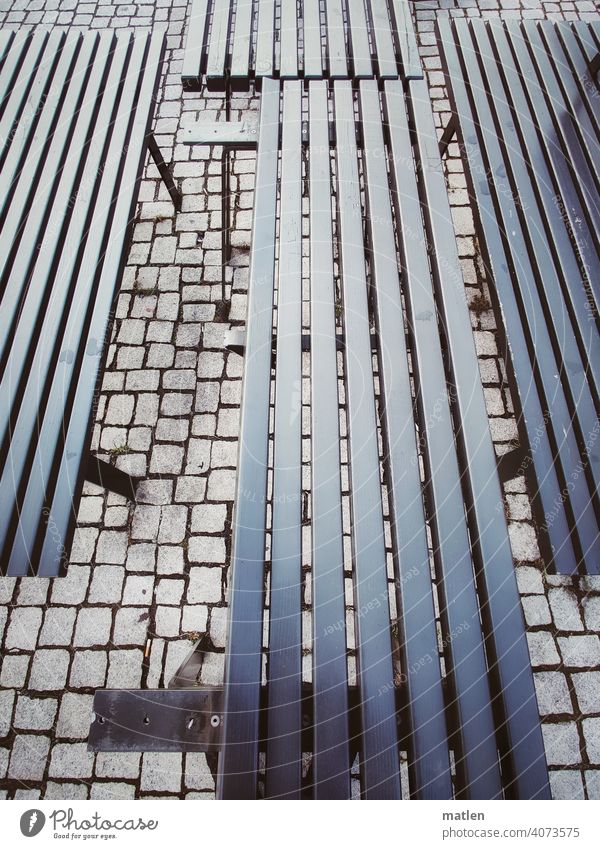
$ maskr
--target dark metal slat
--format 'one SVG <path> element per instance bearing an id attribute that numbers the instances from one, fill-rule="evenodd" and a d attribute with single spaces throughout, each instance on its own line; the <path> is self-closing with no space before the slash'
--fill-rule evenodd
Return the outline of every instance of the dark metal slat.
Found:
<path id="1" fill-rule="evenodd" d="M 209 35 L 206 74 L 207 80 L 219 81 L 224 80 L 227 68 L 229 28 L 231 17 L 232 5 L 231 0 L 213 0 L 213 9 L 212 22 Z"/>
<path id="2" fill-rule="evenodd" d="M 255 73 L 257 77 L 267 77 L 272 76 L 275 70 L 274 59 L 275 44 L 274 39 L 275 15 L 275 4 L 274 0 L 258 0 L 258 23 L 255 65 Z"/>
<path id="3" fill-rule="evenodd" d="M 256 797 L 262 651 L 265 538 L 273 304 L 274 294 L 275 235 L 279 126 L 279 84 L 266 78 L 263 83 L 251 249 L 240 440 L 234 519 L 232 529 L 229 620 L 225 675 L 224 747 L 219 762 L 218 793 L 220 798 L 252 798 Z"/>
<path id="4" fill-rule="evenodd" d="M 203 70 L 202 66 L 204 60 L 209 8 L 209 0 L 193 0 L 191 8 L 182 67 L 182 79 L 183 83 L 198 85 L 201 83 Z"/>
<path id="5" fill-rule="evenodd" d="M 298 37 L 299 35 L 298 28 L 297 5 L 295 0 L 290 0 L 281 4 L 280 33 L 280 74 L 281 78 L 297 78 L 299 63 L 298 59 L 299 49 Z"/>
<path id="6" fill-rule="evenodd" d="M 377 75 L 379 79 L 393 79 L 399 76 L 388 11 L 388 0 L 369 0 L 370 13 L 376 53 Z"/>
<path id="7" fill-rule="evenodd" d="M 504 510 L 503 496 L 496 468 L 496 457 L 492 441 L 458 255 L 450 208 L 426 81 L 411 82 L 411 102 L 419 156 L 423 208 L 433 254 L 432 264 L 438 304 L 447 340 L 451 374 L 458 417 L 457 440 L 462 457 L 461 472 L 467 484 L 467 514 L 475 557 L 477 581 L 489 660 L 502 723 L 498 730 L 504 745 L 503 756 L 512 767 L 504 781 L 508 795 L 526 799 L 550 798 L 547 768 L 523 616 Z M 457 282 L 449 286 L 449 278 Z"/>
<path id="8" fill-rule="evenodd" d="M 250 78 L 250 54 L 252 38 L 252 22 L 253 0 L 238 0 L 236 7 L 235 26 L 234 31 L 230 75 L 232 80 Z"/>
<path id="9" fill-rule="evenodd" d="M 401 87 L 386 84 L 386 117 L 390 131 L 392 174 L 401 252 L 406 272 L 404 289 L 412 341 L 411 345 L 420 431 L 426 462 L 426 484 L 441 612 L 446 644 L 447 667 L 453 683 L 453 707 L 456 718 L 460 751 L 455 753 L 459 783 L 459 793 L 469 798 L 498 798 L 502 794 L 496 741 L 479 608 L 473 574 L 471 547 L 466 522 L 460 471 L 454 445 L 454 436 L 441 343 L 436 319 L 437 313 L 427 249 L 430 240 L 424 237 L 421 221 L 421 203 L 416 182 L 404 105 L 400 96 Z M 460 275 L 454 286 L 463 281 Z"/>
<path id="10" fill-rule="evenodd" d="M 562 43 L 563 48 L 570 62 L 575 79 L 578 84 L 578 92 L 594 123 L 595 131 L 598 137 L 600 130 L 600 106 L 597 86 L 590 74 L 589 66 L 594 54 L 593 48 L 588 52 L 591 46 L 588 40 L 581 41 L 577 36 L 576 31 L 573 26 L 564 22 L 556 23 L 556 32 Z"/>
<path id="11" fill-rule="evenodd" d="M 303 58 L 304 70 L 304 76 L 308 79 L 319 79 L 323 77 L 323 67 L 321 37 L 320 10 L 320 4 L 319 0 L 305 0 L 303 8 L 304 20 L 304 27 L 303 31 L 304 43 L 304 54 Z"/>
<path id="12" fill-rule="evenodd" d="M 409 4 L 407 0 L 388 0 L 392 25 L 392 29 L 402 69 L 402 75 L 405 80 L 424 78 Z"/>
<path id="13" fill-rule="evenodd" d="M 368 28 L 364 0 L 347 0 L 349 40 L 352 66 L 354 77 L 358 79 L 371 77 L 373 73 L 370 44 L 369 45 Z"/>
<path id="14" fill-rule="evenodd" d="M 283 97 L 281 161 L 281 185 L 277 309 L 273 483 L 269 625 L 266 791 L 269 798 L 300 798 L 302 750 L 301 690 L 302 676 L 302 571 L 301 548 L 302 511 L 302 410 L 300 389 L 302 382 L 302 122 L 300 82 L 285 83 Z"/>
<path id="15" fill-rule="evenodd" d="M 419 799 L 452 799 L 453 793 L 450 766 L 449 747 L 436 628 L 428 547 L 417 447 L 413 419 L 413 406 L 388 176 L 385 160 L 380 153 L 385 150 L 381 108 L 376 80 L 360 83 L 360 118 L 362 123 L 367 204 L 366 220 L 369 232 L 383 403 L 383 416 L 392 524 L 402 658 L 401 665 L 406 674 L 410 728 L 409 770 L 412 796 Z M 402 146 L 404 161 L 413 159 L 401 83 L 386 89 L 386 112 L 394 126 L 394 142 Z M 408 188 L 407 174 L 401 176 L 403 194 Z M 429 664 L 421 663 L 422 657 L 433 658 Z M 420 215 L 417 199 L 415 212 Z"/>
<path id="16" fill-rule="evenodd" d="M 537 203 L 547 224 L 549 233 L 558 258 L 558 267 L 563 279 L 563 289 L 574 317 L 574 324 L 580 338 L 580 346 L 585 362 L 588 379 L 594 382 L 596 395 L 600 387 L 600 336 L 597 325 L 592 316 L 588 293 L 591 288 L 589 273 L 580 268 L 560 207 L 555 201 L 556 190 L 546 157 L 540 146 L 536 128 L 531 118 L 522 81 L 510 59 L 510 49 L 504 28 L 495 22 L 490 22 L 487 32 L 494 43 L 500 62 L 498 69 L 486 63 L 496 80 L 499 69 L 503 73 L 505 97 L 498 96 L 502 88 L 497 84 L 493 101 L 497 110 L 503 117 L 498 118 L 500 125 L 508 135 L 514 137 L 514 127 L 518 129 L 523 149 L 523 157 L 511 157 L 516 166 L 522 169 L 529 162 L 535 175 L 534 188 L 537 194 Z M 480 52 L 491 53 L 491 48 L 480 46 Z M 512 104 L 513 113 L 504 108 Z M 519 120 L 514 121 L 515 114 Z"/>
<path id="17" fill-rule="evenodd" d="M 598 416 L 588 381 L 588 356 L 581 356 L 563 293 L 560 275 L 546 233 L 547 222 L 540 212 L 533 186 L 516 132 L 514 119 L 507 106 L 498 67 L 486 37 L 486 29 L 482 22 L 473 22 L 472 28 L 485 77 L 478 77 L 474 81 L 487 95 L 487 103 L 496 117 L 495 133 L 503 139 L 507 155 L 501 162 L 504 173 L 514 187 L 518 201 L 514 211 L 517 216 L 520 209 L 526 211 L 522 216 L 522 234 L 531 254 L 532 269 L 543 269 L 537 289 L 526 288 L 525 309 L 529 315 L 546 315 L 544 326 L 548 331 L 558 360 L 561 380 L 570 397 L 570 421 L 581 429 L 580 442 L 584 452 L 584 446 L 593 446 L 598 422 Z M 600 459 L 593 450 L 582 456 L 595 482 L 591 496 L 600 483 Z M 586 325 L 591 329 L 596 345 L 600 342 L 595 324 L 584 315 L 584 333 Z M 562 238 L 568 250 L 568 235 L 563 227 Z M 596 560 L 590 550 L 590 561 Z M 536 181 L 540 179 L 540 173 L 536 171 Z M 539 336 L 534 343 L 537 350 Z"/>
<path id="18" fill-rule="evenodd" d="M 379 462 L 365 263 L 353 100 L 351 83 L 337 81 L 334 86 L 339 241 L 346 351 L 345 363 L 350 477 L 352 482 L 350 499 L 352 528 L 353 575 L 356 610 L 357 672 L 361 696 L 362 735 L 361 746 L 363 793 L 366 798 L 400 798 L 399 765 L 386 558 L 379 472 Z"/>
<path id="19" fill-rule="evenodd" d="M 338 78 L 347 78 L 349 73 L 348 58 L 346 53 L 345 34 L 342 5 L 341 0 L 325 0 L 326 20 L 326 42 L 327 64 L 329 76 L 333 79 Z"/>
<path id="20" fill-rule="evenodd" d="M 89 240 L 79 273 L 89 280 L 94 278 L 99 256 L 102 260 L 101 270 L 97 270 L 93 296 L 93 307 L 83 346 L 85 353 L 73 378 L 74 396 L 61 428 L 60 456 L 56 461 L 56 478 L 51 478 L 51 488 L 46 495 L 46 507 L 49 527 L 42 544 L 39 575 L 55 575 L 56 559 L 60 552 L 68 553 L 76 512 L 76 502 L 83 480 L 90 441 L 90 425 L 99 372 L 111 319 L 111 309 L 124 257 L 125 240 L 134 211 L 137 190 L 146 153 L 145 145 L 165 47 L 164 33 L 157 32 L 150 35 L 136 34 L 128 67 L 140 85 L 121 87 L 135 89 L 134 114 L 128 114 L 123 107 L 111 131 L 117 156 L 110 159 L 101 178 L 107 180 L 107 194 L 116 197 L 110 227 L 104 230 L 104 237 L 93 247 Z M 44 470 L 46 465 L 36 460 L 34 468 Z M 139 41 L 145 48 L 140 59 Z M 55 382 L 60 379 L 60 370 L 55 373 Z M 71 337 L 65 334 L 64 341 L 67 345 Z M 108 211 L 104 207 L 104 223 Z M 79 341 L 75 331 L 74 340 Z"/>
<path id="21" fill-rule="evenodd" d="M 508 261 L 492 198 L 486 185 L 481 186 L 477 175 L 486 174 L 487 164 L 483 159 L 477 130 L 465 84 L 453 32 L 445 21 L 437 21 L 454 111 L 460 118 L 460 130 L 472 185 L 472 197 L 484 238 L 482 246 L 486 254 L 486 261 L 503 314 L 503 323 L 510 338 L 510 357 L 507 364 L 514 374 L 514 385 L 518 393 L 520 428 L 526 432 L 529 451 L 535 451 L 530 461 L 524 464 L 524 471 L 530 480 L 530 487 L 543 515 L 552 517 L 546 529 L 552 550 L 549 554 L 563 570 L 576 575 L 578 568 L 569 524 L 554 461 L 554 452 L 549 440 L 547 408 L 536 386 L 525 335 L 511 279 Z"/>
<path id="22" fill-rule="evenodd" d="M 316 799 L 344 799 L 350 797 L 349 758 L 348 688 L 346 649 L 345 606 L 338 388 L 338 377 L 332 228 L 328 106 L 326 82 L 310 84 L 309 95 L 310 314 L 311 374 L 312 396 L 311 400 L 312 548 L 314 753 L 313 758 L 314 794 Z"/>
<path id="23" fill-rule="evenodd" d="M 53 287 L 41 326 L 34 341 L 27 385 L 19 399 L 19 414 L 12 434 L 6 475 L 19 468 L 27 487 L 19 511 L 19 522 L 12 544 L 8 565 L 9 575 L 26 574 L 32 555 L 62 427 L 66 425 L 65 416 L 70 383 L 86 339 L 82 335 L 85 322 L 91 311 L 89 300 L 95 290 L 90 284 L 103 253 L 102 236 L 110 210 L 110 199 L 116 192 L 122 151 L 135 98 L 135 77 L 144 53 L 146 39 L 140 38 L 131 46 L 129 38 L 119 36 L 108 81 L 111 87 L 104 86 L 102 100 L 93 129 L 94 134 L 81 175 L 68 229 L 60 245 L 60 253 L 47 281 L 39 274 L 39 283 L 31 287 L 28 294 L 40 298 L 46 285 Z M 90 126 L 90 112 L 85 108 L 75 129 L 69 153 L 81 157 Z M 73 199 L 72 184 L 65 175 L 56 192 L 57 217 L 65 213 Z M 114 43 L 114 35 L 105 34 L 93 63 L 106 68 L 108 50 Z M 131 73 L 131 89 L 123 92 L 119 107 L 119 117 L 112 123 L 116 95 L 125 73 Z M 86 91 L 93 109 L 97 109 L 98 81 L 94 73 L 91 87 Z M 34 330 L 20 327 L 14 339 L 28 338 Z M 61 493 L 66 505 L 71 506 L 70 490 Z M 115 145 L 113 154 L 107 153 L 106 145 L 112 141 Z M 34 312 L 38 305 L 26 305 L 23 312 Z M 54 351 L 58 344 L 62 351 L 55 362 Z M 2 542 L 8 521 L 2 518 Z M 34 439 L 33 460 L 27 455 Z M 85 247 L 78 267 L 80 247 L 84 243 Z M 89 417 L 90 403 L 83 417 L 86 423 Z M 48 237 L 49 248 L 58 235 Z M 57 570 L 62 564 L 58 558 L 55 563 Z M 94 34 L 87 42 L 97 41 Z M 77 457 L 80 463 L 82 454 L 79 450 Z M 131 49 L 131 62 L 126 64 Z"/>

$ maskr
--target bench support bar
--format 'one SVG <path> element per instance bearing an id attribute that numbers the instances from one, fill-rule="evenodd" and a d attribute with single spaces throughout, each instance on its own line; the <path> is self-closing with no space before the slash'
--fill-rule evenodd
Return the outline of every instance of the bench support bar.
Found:
<path id="1" fill-rule="evenodd" d="M 443 158 L 447 151 L 449 145 L 456 133 L 457 129 L 457 125 L 456 118 L 453 113 L 443 132 L 439 142 L 439 147 L 440 157 Z"/>
<path id="2" fill-rule="evenodd" d="M 181 210 L 182 196 L 176 186 L 171 172 L 164 159 L 152 132 L 147 138 L 148 149 L 159 171 L 161 177 L 170 195 L 174 205 L 177 210 Z"/>

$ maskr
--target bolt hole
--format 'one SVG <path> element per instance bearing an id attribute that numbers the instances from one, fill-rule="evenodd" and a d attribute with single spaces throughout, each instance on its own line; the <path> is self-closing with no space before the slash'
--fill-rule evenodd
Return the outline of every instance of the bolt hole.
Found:
<path id="1" fill-rule="evenodd" d="M 143 724 L 145 725 L 149 725 L 150 724 L 150 720 L 148 716 L 146 715 L 143 720 Z"/>
<path id="2" fill-rule="evenodd" d="M 211 726 L 215 728 L 220 726 L 221 720 L 218 715 L 213 715 L 210 720 Z"/>
<path id="3" fill-rule="evenodd" d="M 187 720 L 187 729 L 190 730 L 191 730 L 194 724 L 194 718 L 192 717 Z"/>
<path id="4" fill-rule="evenodd" d="M 104 717 L 100 716 L 98 716 L 96 717 L 99 724 L 104 724 L 105 720 Z"/>

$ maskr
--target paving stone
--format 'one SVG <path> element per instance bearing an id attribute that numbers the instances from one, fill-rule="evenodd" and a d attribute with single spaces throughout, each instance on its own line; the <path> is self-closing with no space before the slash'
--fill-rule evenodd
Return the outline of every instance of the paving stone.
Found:
<path id="1" fill-rule="evenodd" d="M 18 689 L 24 687 L 27 674 L 29 667 L 30 655 L 5 655 L 2 661 L 2 668 L 0 674 L 0 685 L 4 688 L 14 687 Z"/>
<path id="2" fill-rule="evenodd" d="M 585 718 L 582 723 L 586 749 L 590 763 L 595 764 L 600 764 L 600 718 Z"/>
<path id="3" fill-rule="evenodd" d="M 582 776 L 581 772 L 573 770 L 551 770 L 549 774 L 552 797 L 555 800 L 567 800 L 584 799 L 584 794 Z"/>
<path id="4" fill-rule="evenodd" d="M 96 561 L 100 563 L 115 564 L 124 564 L 126 559 L 128 539 L 127 533 L 116 531 L 102 531 L 99 537 L 96 555 Z"/>
<path id="5" fill-rule="evenodd" d="M 216 648 L 225 648 L 228 618 L 228 609 L 214 607 L 211 609 L 210 632 L 211 641 Z"/>
<path id="6" fill-rule="evenodd" d="M 61 649 L 38 649 L 33 657 L 29 682 L 29 689 L 40 691 L 58 691 L 64 689 L 66 682 L 70 658 L 68 651 Z"/>
<path id="7" fill-rule="evenodd" d="M 0 779 L 4 779 L 7 773 L 10 755 L 10 750 L 6 748 L 0 748 Z"/>
<path id="8" fill-rule="evenodd" d="M 173 482 L 169 480 L 145 480 L 140 483 L 137 490 L 136 497 L 138 505 L 144 504 L 157 505 L 161 505 L 170 503 L 172 497 L 173 487 Z"/>
<path id="9" fill-rule="evenodd" d="M 21 606 L 29 606 L 44 605 L 46 602 L 50 583 L 48 579 L 37 577 L 26 577 L 21 579 L 17 599 L 17 603 Z"/>
<path id="10" fill-rule="evenodd" d="M 5 648 L 9 649 L 33 650 L 36 646 L 38 634 L 40 630 L 42 619 L 42 609 L 33 607 L 21 608 L 16 607 L 12 610 L 6 635 L 5 642 Z"/>
<path id="11" fill-rule="evenodd" d="M 94 556 L 94 552 L 99 533 L 97 528 L 76 528 L 72 545 L 69 562 L 72 563 L 90 563 Z"/>
<path id="12" fill-rule="evenodd" d="M 131 421 L 133 415 L 135 403 L 135 396 L 131 394 L 115 394 L 110 397 L 107 410 L 105 417 L 105 423 L 115 425 L 128 425 Z"/>
<path id="13" fill-rule="evenodd" d="M 158 540 L 159 543 L 179 543 L 183 541 L 186 535 L 187 522 L 188 512 L 186 506 L 170 505 L 162 508 Z"/>
<path id="14" fill-rule="evenodd" d="M 184 581 L 181 579 L 163 578 L 158 583 L 155 594 L 157 604 L 172 605 L 179 605 L 184 591 Z"/>
<path id="15" fill-rule="evenodd" d="M 572 678 L 576 694 L 578 706 L 582 714 L 600 713 L 600 672 L 591 672 L 578 673 L 573 674 Z"/>
<path id="16" fill-rule="evenodd" d="M 157 566 L 157 572 L 160 574 L 180 574 L 184 572 L 185 566 L 183 549 L 178 546 L 161 546 L 158 551 Z"/>
<path id="17" fill-rule="evenodd" d="M 146 608 L 123 608 L 117 611 L 115 619 L 114 634 L 114 642 L 116 646 L 137 645 L 143 645 L 146 641 L 149 617 Z"/>
<path id="18" fill-rule="evenodd" d="M 236 475 L 235 471 L 231 470 L 222 469 L 213 471 L 210 473 L 208 482 L 207 495 L 208 500 L 221 502 L 234 500 Z"/>
<path id="19" fill-rule="evenodd" d="M 106 645 L 109 641 L 112 622 L 112 612 L 109 608 L 101 607 L 81 608 L 78 616 L 75 630 L 74 645 L 77 646 L 88 647 L 96 645 Z"/>
<path id="20" fill-rule="evenodd" d="M 52 750 L 49 771 L 49 775 L 54 778 L 88 778 L 92 776 L 94 757 L 93 753 L 87 752 L 87 743 L 56 743 Z"/>
<path id="21" fill-rule="evenodd" d="M 14 722 L 15 728 L 24 729 L 31 731 L 42 731 L 51 729 L 54 724 L 58 704 L 56 699 L 33 699 L 25 695 L 19 695 L 17 702 Z"/>
<path id="22" fill-rule="evenodd" d="M 126 580 L 123 596 L 123 605 L 150 605 L 152 601 L 153 590 L 154 586 L 154 577 L 145 575 L 141 576 L 135 575 L 129 575 Z"/>
<path id="23" fill-rule="evenodd" d="M 215 790 L 215 783 L 204 753 L 189 753 L 185 755 L 185 767 L 184 782 L 186 787 L 197 790 Z"/>
<path id="24" fill-rule="evenodd" d="M 559 664 L 560 659 L 553 636 L 548 632 L 528 632 L 527 638 L 532 666 L 536 667 Z"/>
<path id="25" fill-rule="evenodd" d="M 558 642 L 565 666 L 572 667 L 587 667 L 596 665 L 600 665 L 600 637 L 597 635 L 581 636 L 559 637 Z"/>
<path id="26" fill-rule="evenodd" d="M 131 529 L 131 538 L 135 540 L 149 540 L 156 541 L 160 524 L 161 510 L 160 506 L 156 505 L 138 504 L 134 510 Z"/>
<path id="27" fill-rule="evenodd" d="M 71 693 L 65 693 L 61 700 L 56 732 L 56 736 L 60 738 L 79 739 L 88 739 L 90 727 L 93 716 L 93 695 L 87 695 Z"/>
<path id="28" fill-rule="evenodd" d="M 563 722 L 554 724 L 542 724 L 542 729 L 548 765 L 570 765 L 579 763 L 581 758 L 579 737 L 576 722 Z"/>
<path id="29" fill-rule="evenodd" d="M 552 672 L 548 671 L 535 673 L 534 678 L 539 709 L 541 715 L 562 714 L 566 713 L 571 714 L 573 711 L 569 689 L 565 675 L 559 672 Z"/>
<path id="30" fill-rule="evenodd" d="M 74 657 L 69 680 L 71 687 L 78 688 L 96 688 L 105 686 L 106 677 L 107 657 L 106 651 L 91 650 L 77 651 Z"/>
<path id="31" fill-rule="evenodd" d="M 548 603 L 544 596 L 525 596 L 521 599 L 523 607 L 526 623 L 530 627 L 549 624 L 553 621 Z"/>
<path id="32" fill-rule="evenodd" d="M 155 632 L 157 636 L 164 637 L 177 637 L 180 633 L 180 626 L 181 612 L 179 608 L 162 606 L 156 607 L 155 618 Z"/>
<path id="33" fill-rule="evenodd" d="M 44 798 L 50 800 L 84 800 L 88 798 L 88 790 L 86 785 L 77 783 L 67 782 L 61 782 L 47 781 L 46 790 L 44 794 Z"/>
<path id="34" fill-rule="evenodd" d="M 151 543 L 142 543 L 129 546 L 126 564 L 127 571 L 136 572 L 154 572 L 156 557 L 156 545 Z"/>
<path id="35" fill-rule="evenodd" d="M 600 631 L 600 596 L 592 596 L 590 597 L 584 598 L 582 603 L 586 628 L 593 631 Z"/>
<path id="36" fill-rule="evenodd" d="M 115 650 L 109 652 L 109 664 L 107 686 L 115 689 L 140 688 L 142 682 L 143 652 L 138 649 L 132 649 L 128 650 Z"/>
<path id="37" fill-rule="evenodd" d="M 194 503 L 203 502 L 205 495 L 207 486 L 207 482 L 206 478 L 191 476 L 179 476 L 176 483 L 175 500 L 179 502 Z"/>
<path id="38" fill-rule="evenodd" d="M 193 508 L 192 513 L 192 522 L 191 527 L 193 533 L 222 533 L 225 529 L 225 523 L 227 515 L 227 510 L 226 505 L 220 504 L 202 504 Z"/>
<path id="39" fill-rule="evenodd" d="M 36 735 L 17 735 L 13 743 L 8 774 L 11 779 L 29 782 L 41 781 L 44 775 L 50 744 L 50 739 L 44 736 Z"/>
<path id="40" fill-rule="evenodd" d="M 586 770 L 585 775 L 585 780 L 588 798 L 591 800 L 600 800 L 600 770 Z"/>
<path id="41" fill-rule="evenodd" d="M 197 563 L 203 563 L 222 564 L 226 562 L 226 550 L 225 541 L 222 537 L 204 536 L 194 536 L 189 540 L 188 555 L 190 562 Z"/>
<path id="42" fill-rule="evenodd" d="M 80 604 L 84 601 L 89 583 L 90 577 L 90 565 L 74 565 L 71 563 L 68 568 L 67 575 L 59 580 L 53 581 L 51 600 L 53 604 L 76 605 Z"/>
<path id="43" fill-rule="evenodd" d="M 150 791 L 179 793 L 181 789 L 182 775 L 182 755 L 178 753 L 144 753 L 143 757 L 140 789 Z"/>
<path id="44" fill-rule="evenodd" d="M 98 752 L 96 760 L 96 767 L 95 769 L 97 777 L 112 778 L 135 779 L 139 777 L 141 757 L 141 753 L 123 752 L 110 752 L 112 753 Z"/>
<path id="45" fill-rule="evenodd" d="M 509 534 L 513 555 L 517 561 L 535 561 L 539 559 L 540 553 L 534 528 L 531 525 L 519 522 L 509 522 Z"/>
<path id="46" fill-rule="evenodd" d="M 565 631 L 582 631 L 584 628 L 577 599 L 573 592 L 565 588 L 557 588 L 549 590 L 549 601 L 556 627 L 560 630 Z"/>
<path id="47" fill-rule="evenodd" d="M 96 565 L 94 569 L 92 579 L 89 596 L 89 602 L 94 603 L 112 603 L 119 602 L 121 599 L 124 576 L 124 571 L 122 566 L 111 565 L 101 566 Z"/>
<path id="48" fill-rule="evenodd" d="M 15 690 L 5 690 L 0 692 L 0 737 L 3 738 L 7 736 L 11 729 L 11 721 L 13 706 L 15 699 Z"/>
<path id="49" fill-rule="evenodd" d="M 106 800 L 126 800 L 136 798 L 136 789 L 135 785 L 121 782 L 96 782 L 92 783 L 90 797 L 91 799 Z"/>
<path id="50" fill-rule="evenodd" d="M 188 634 L 195 633 L 202 634 L 207 632 L 208 609 L 206 605 L 185 605 L 182 611 L 181 630 L 182 634 Z"/>
<path id="51" fill-rule="evenodd" d="M 151 455 L 150 472 L 163 475 L 167 474 L 176 475 L 181 473 L 183 460 L 183 448 L 178 445 L 174 445 L 158 443 L 153 446 Z"/>
<path id="52" fill-rule="evenodd" d="M 211 449 L 211 445 L 210 441 L 202 439 L 192 438 L 189 442 L 186 459 L 185 475 L 196 475 L 207 471 L 210 465 Z"/>

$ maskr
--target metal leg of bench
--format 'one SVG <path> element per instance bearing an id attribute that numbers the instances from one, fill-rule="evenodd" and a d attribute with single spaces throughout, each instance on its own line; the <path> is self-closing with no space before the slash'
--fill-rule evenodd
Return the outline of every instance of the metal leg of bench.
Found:
<path id="1" fill-rule="evenodd" d="M 600 50 L 594 57 L 590 63 L 590 73 L 593 78 L 600 70 Z"/>
<path id="2" fill-rule="evenodd" d="M 177 210 L 181 210 L 182 196 L 176 186 L 172 175 L 164 159 L 155 139 L 154 135 L 150 133 L 147 138 L 147 142 L 150 153 L 159 171 L 161 177 L 170 195 L 174 205 Z"/>
<path id="3" fill-rule="evenodd" d="M 135 500 L 136 486 L 139 480 L 116 468 L 105 461 L 90 454 L 88 461 L 86 472 L 86 479 L 87 481 L 123 496 L 131 500 Z"/>
<path id="4" fill-rule="evenodd" d="M 453 114 L 450 119 L 443 132 L 439 142 L 439 147 L 440 157 L 444 157 L 447 151 L 449 145 L 456 133 L 457 129 L 457 124 L 455 116 Z"/>

